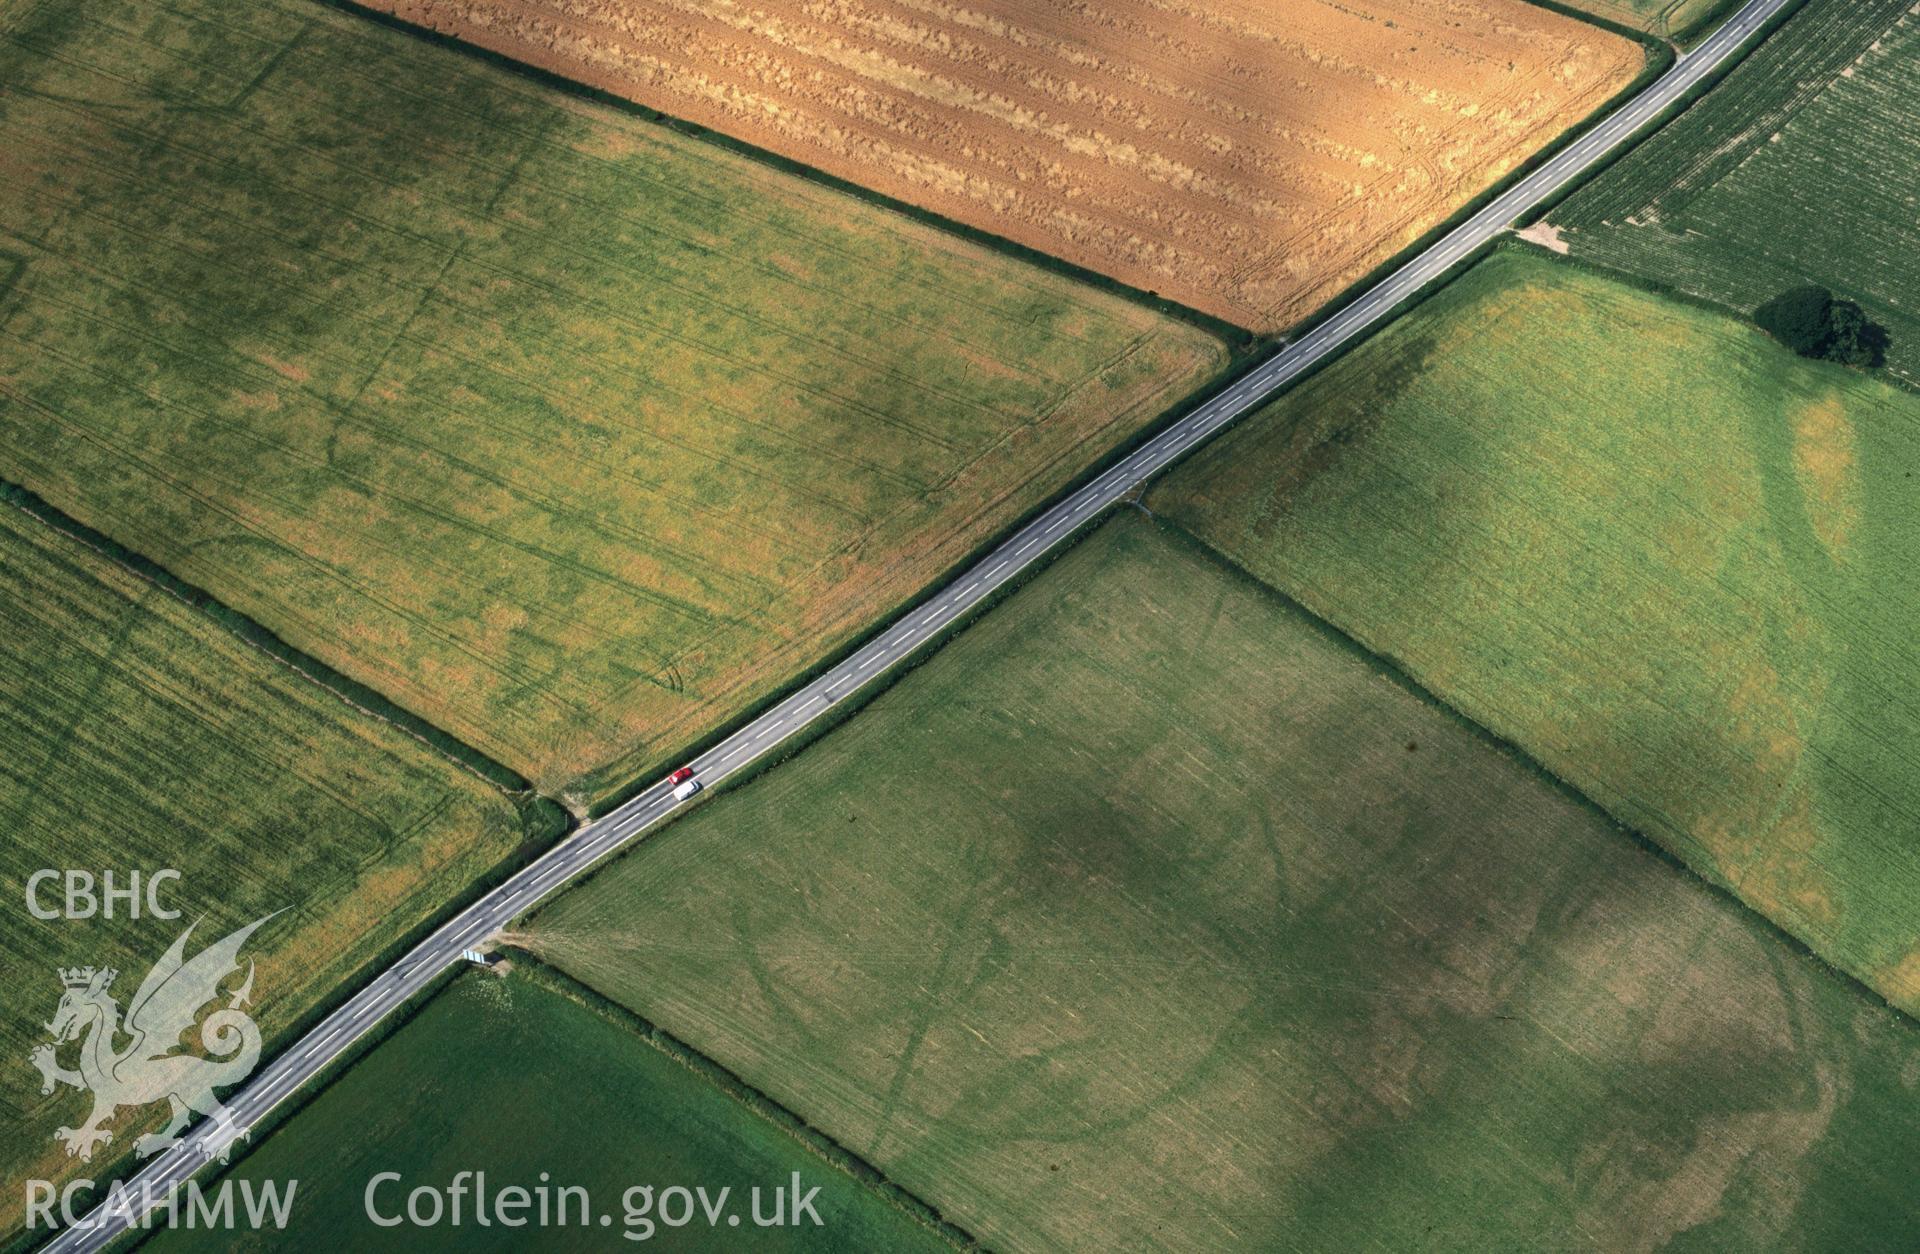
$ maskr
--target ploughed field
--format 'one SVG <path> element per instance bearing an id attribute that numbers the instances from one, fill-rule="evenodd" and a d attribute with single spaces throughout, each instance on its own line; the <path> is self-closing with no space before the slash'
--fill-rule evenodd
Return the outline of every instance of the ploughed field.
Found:
<path id="1" fill-rule="evenodd" d="M 775 770 L 687 815 L 536 916 L 523 943 L 732 1068 L 995 1248 L 1654 1248 L 1685 1232 L 1713 1248 L 1894 1246 L 1920 1235 L 1920 1212 L 1906 1183 L 1920 1137 L 1920 1037 L 1909 1022 L 1635 839 L 1179 531 L 1130 511 L 1118 515 L 854 718 Z"/>
<path id="2" fill-rule="evenodd" d="M 1092 8 L 1063 0 L 842 0 L 735 5 L 686 0 L 372 0 L 372 6 L 772 150 L 835 175 L 1260 331 L 1287 327 L 1413 241 L 1626 85 L 1643 64 L 1633 42 L 1520 0 L 1375 0 L 1266 4 L 1242 0 L 1125 0 Z"/>
<path id="3" fill-rule="evenodd" d="M 64 1085 L 45 1097 L 27 1052 L 41 1043 L 63 993 L 58 967 L 112 967 L 120 973 L 110 988 L 122 1011 L 183 928 L 196 923 L 189 955 L 264 915 L 284 910 L 255 934 L 241 956 L 256 963 L 252 1010 L 272 1052 L 276 1036 L 527 841 L 548 842 L 559 830 L 518 799 L 245 641 L 173 595 L 16 507 L 0 506 L 0 791 L 6 815 L 5 876 L 11 901 L 0 915 L 0 983 L 7 991 L 0 1027 L 0 1112 L 9 1131 L 1 1158 L 0 1233 L 19 1229 L 25 1179 L 101 1178 L 130 1153 L 136 1134 L 158 1129 L 166 1104 L 124 1112 L 90 1163 L 67 1158 L 54 1129 L 83 1125 L 92 1097 Z M 124 887 L 131 872 L 179 871 L 157 894 L 158 905 L 182 914 L 170 922 L 116 900 L 111 917 L 39 920 L 28 913 L 24 882 L 41 868 L 113 871 Z M 64 908 L 58 880 L 35 892 L 41 908 Z M 59 1065 L 75 1067 L 78 1045 L 66 1044 Z"/>
<path id="4" fill-rule="evenodd" d="M 1422 686 L 1531 756 L 1910 1013 L 1920 1010 L 1920 421 L 1920 397 L 1854 370 L 1800 359 L 1742 320 L 1658 297 L 1513 245 L 1183 466 L 1149 500 L 1234 560 L 1411 673 Z"/>
<path id="5" fill-rule="evenodd" d="M 1920 19 L 1910 0 L 1811 0 L 1697 104 L 1626 156 L 1551 215 L 1573 254 L 1748 313 L 1786 289 L 1816 281 L 1857 302 L 1889 332 L 1888 366 L 1909 381 L 1920 383 L 1920 250 L 1913 245 L 1920 203 Z"/>
<path id="6" fill-rule="evenodd" d="M 585 1251 L 653 1248 L 728 1251 L 950 1250 L 932 1226 L 915 1219 L 706 1076 L 545 978 L 515 974 L 464 976 L 226 1173 L 235 1188 L 298 1180 L 291 1221 L 274 1245 L 294 1249 L 506 1251 Z M 440 1222 L 383 1227 L 367 1217 L 368 1186 L 382 1173 L 398 1173 L 373 1185 L 372 1206 L 381 1219 L 406 1218 L 409 1194 L 424 1187 L 439 1194 Z M 796 1171 L 821 1223 L 756 1225 L 754 1188 L 762 1220 L 788 1213 L 772 1201 L 775 1188 L 786 1194 Z M 232 1233 L 171 1231 L 154 1240 L 156 1251 L 231 1248 Z M 688 1224 L 680 1198 L 662 1193 L 700 1188 L 720 1219 L 710 1225 L 698 1197 Z M 476 1191 L 485 1187 L 488 1223 L 476 1215 Z M 457 1225 L 449 1189 L 464 1184 Z M 527 1200 L 514 1210 L 514 1188 Z M 417 1214 L 432 1214 L 424 1197 Z"/>
<path id="7" fill-rule="evenodd" d="M 43 496 L 469 743 L 574 800 L 601 796 L 738 713 L 914 593 L 1216 371 L 1226 353 L 1210 334 L 612 108 L 582 101 L 432 42 L 320 4 L 79 0 L 0 7 L 0 463 Z"/>

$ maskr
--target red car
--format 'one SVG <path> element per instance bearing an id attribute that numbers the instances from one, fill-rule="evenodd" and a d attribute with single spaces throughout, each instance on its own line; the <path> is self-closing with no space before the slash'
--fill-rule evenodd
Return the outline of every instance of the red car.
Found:
<path id="1" fill-rule="evenodd" d="M 693 768 L 689 766 L 684 766 L 670 773 L 666 781 L 670 786 L 676 786 L 691 778 L 695 773 Z"/>

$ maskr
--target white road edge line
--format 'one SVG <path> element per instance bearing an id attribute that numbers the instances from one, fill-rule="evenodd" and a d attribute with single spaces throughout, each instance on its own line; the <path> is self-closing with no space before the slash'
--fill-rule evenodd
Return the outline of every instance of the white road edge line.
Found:
<path id="1" fill-rule="evenodd" d="M 1027 537 L 1013 555 L 1019 557 L 1086 507 L 1110 505 L 1166 464 L 1176 452 L 1169 435 L 1184 430 L 1189 440 L 1214 433 L 1257 406 L 1359 330 L 1372 325 L 1410 296 L 1639 131 L 1737 52 L 1789 0 L 1751 0 L 1730 20 L 1609 117 L 1512 186 L 1307 335 L 1284 345 L 1274 357 L 1187 417 L 1184 425 L 1168 429 L 1113 469 L 1127 471 L 1112 488 L 1075 494 L 1074 503 Z M 459 959 L 460 941 L 480 923 L 482 937 L 509 923 L 517 912 L 499 913 L 514 898 L 495 891 L 449 920 L 335 1010 L 338 1024 L 362 1033 Z M 162 1186 L 189 1178 L 204 1164 L 197 1149 L 204 1135 L 204 1124 L 126 1179 L 127 1196 L 137 1204 L 108 1211 L 101 1202 L 76 1226 L 57 1233 L 42 1249 L 47 1254 L 100 1250 L 146 1213 L 144 1185 L 163 1198 Z M 514 876 L 515 896 L 546 875 L 558 873 L 563 880 L 599 861 L 677 808 L 651 788 L 594 822 L 581 827 Z M 301 1038 L 227 1101 L 249 1127 L 325 1065 L 313 1052 L 332 1036 Z M 882 648 L 890 650 L 921 643 L 904 617 Z M 721 756 L 704 758 L 716 773 L 747 745 L 736 736 Z M 937 603 L 917 623 L 923 629 L 944 611 Z M 760 727 L 785 728 L 785 715 Z"/>

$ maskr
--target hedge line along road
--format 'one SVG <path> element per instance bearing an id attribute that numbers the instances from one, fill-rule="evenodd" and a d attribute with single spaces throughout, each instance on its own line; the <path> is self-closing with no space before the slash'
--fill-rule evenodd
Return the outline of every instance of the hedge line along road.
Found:
<path id="1" fill-rule="evenodd" d="M 1601 122 L 1331 317 L 1159 433 L 1098 477 L 1060 501 L 843 660 L 694 760 L 695 776 L 709 789 L 774 751 L 857 690 L 929 642 L 1064 539 L 1199 443 L 1265 403 L 1301 375 L 1388 318 L 1395 309 L 1606 158 L 1738 54 L 1756 33 L 1794 0 L 1751 0 L 1694 50 Z M 593 864 L 625 845 L 680 806 L 663 782 L 648 788 L 598 821 L 579 829 L 410 950 L 262 1069 L 226 1103 L 240 1128 L 250 1127 L 452 963 Z M 103 1203 L 44 1247 L 58 1252 L 99 1250 L 217 1154 L 213 1124 L 204 1122 L 125 1181 L 124 1208 Z"/>

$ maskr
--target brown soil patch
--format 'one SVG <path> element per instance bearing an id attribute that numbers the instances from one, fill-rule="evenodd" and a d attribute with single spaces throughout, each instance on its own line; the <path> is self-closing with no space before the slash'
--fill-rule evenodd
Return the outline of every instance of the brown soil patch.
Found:
<path id="1" fill-rule="evenodd" d="M 1816 534 L 1834 561 L 1846 561 L 1847 543 L 1859 514 L 1855 473 L 1855 436 L 1840 396 L 1830 395 L 1825 400 L 1800 407 L 1794 416 L 1794 463 L 1807 512 Z"/>
<path id="2" fill-rule="evenodd" d="M 1911 1013 L 1920 1012 L 1920 949 L 1912 950 L 1898 962 L 1877 973 L 1870 983 L 1894 1004 Z"/>
<path id="3" fill-rule="evenodd" d="M 276 358 L 269 355 L 261 354 L 258 360 L 276 373 L 296 384 L 303 384 L 310 381 L 310 372 L 302 367 Z"/>
<path id="4" fill-rule="evenodd" d="M 1518 0 L 1364 0 L 1274 5 L 1242 0 L 1119 0 L 1097 8 L 1072 0 L 765 0 L 365 0 L 411 21 L 665 111 L 1257 330 L 1285 328 L 1409 243 L 1626 84 L 1642 64 L 1634 43 Z"/>
<path id="5" fill-rule="evenodd" d="M 1562 235 L 1562 228 L 1543 221 L 1516 233 L 1519 238 L 1535 244 L 1557 254 L 1568 255 L 1572 248 Z"/>

